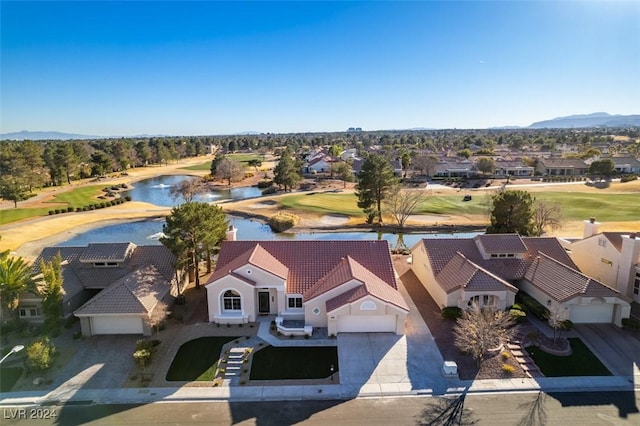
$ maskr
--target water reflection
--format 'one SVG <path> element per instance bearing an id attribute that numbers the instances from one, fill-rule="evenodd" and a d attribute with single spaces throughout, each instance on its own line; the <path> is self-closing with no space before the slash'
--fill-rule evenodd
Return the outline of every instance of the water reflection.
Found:
<path id="1" fill-rule="evenodd" d="M 277 234 L 272 232 L 269 226 L 256 220 L 228 216 L 229 221 L 238 229 L 236 237 L 240 240 L 383 240 L 387 240 L 392 248 L 396 247 L 399 239 L 409 248 L 424 238 L 441 238 L 445 237 L 470 238 L 478 233 L 424 234 L 399 234 L 375 232 L 322 232 L 300 233 L 283 233 Z M 145 220 L 107 226 L 87 231 L 57 245 L 60 246 L 85 246 L 90 243 L 103 242 L 121 242 L 130 241 L 140 245 L 153 245 L 160 244 L 159 239 L 162 234 L 162 228 L 165 222 L 164 218 L 149 220 Z"/>
<path id="2" fill-rule="evenodd" d="M 143 180 L 135 183 L 133 188 L 125 194 L 131 196 L 132 200 L 146 202 L 159 206 L 168 207 L 172 207 L 178 203 L 171 195 L 171 188 L 185 180 L 200 178 L 184 175 L 167 175 Z M 240 187 L 227 190 L 218 190 L 205 193 L 200 195 L 195 198 L 196 201 L 210 202 L 219 199 L 230 199 L 237 200 L 262 196 L 262 192 L 259 188 L 251 187 Z"/>

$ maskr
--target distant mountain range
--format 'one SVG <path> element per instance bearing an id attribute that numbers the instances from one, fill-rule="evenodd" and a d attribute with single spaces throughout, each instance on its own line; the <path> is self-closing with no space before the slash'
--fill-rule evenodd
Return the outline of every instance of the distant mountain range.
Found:
<path id="1" fill-rule="evenodd" d="M 127 137 L 138 138 L 167 137 L 171 135 L 155 135 L 143 134 L 131 136 L 104 136 L 88 135 L 50 131 L 28 131 L 24 130 L 19 132 L 5 133 L 0 134 L 0 140 L 14 140 L 18 141 L 29 140 L 78 140 L 101 139 Z"/>
<path id="2" fill-rule="evenodd" d="M 46 140 L 53 139 L 57 140 L 84 139 L 93 139 L 104 138 L 101 136 L 97 136 L 67 133 L 52 131 L 28 131 L 24 130 L 24 131 L 0 134 L 0 140 Z"/>
<path id="3" fill-rule="evenodd" d="M 605 112 L 591 113 L 593 114 L 574 115 L 536 122 L 525 128 L 533 129 L 554 128 L 562 129 L 571 128 L 610 127 L 640 127 L 640 115 L 612 115 Z M 0 134 L 0 140 L 66 140 L 120 138 L 124 136 L 101 136 L 77 134 L 52 131 L 24 131 Z M 438 130 L 435 128 L 431 128 L 417 127 L 419 128 L 401 129 L 393 129 L 396 130 L 423 131 L 428 130 Z M 242 131 L 234 135 L 258 135 L 263 132 L 252 131 Z M 516 126 L 503 126 L 499 127 L 493 127 L 490 129 L 502 130 L 523 128 Z M 168 137 L 169 135 L 144 135 L 126 136 L 124 137 L 141 137 L 145 138 L 154 137 Z"/>
<path id="4" fill-rule="evenodd" d="M 563 117 L 559 117 L 549 120 L 541 121 L 531 124 L 528 128 L 536 129 L 545 128 L 577 128 L 600 127 L 625 127 L 640 126 L 640 115 L 611 115 L 605 112 L 599 112 L 595 113 L 582 115 L 574 115 Z"/>

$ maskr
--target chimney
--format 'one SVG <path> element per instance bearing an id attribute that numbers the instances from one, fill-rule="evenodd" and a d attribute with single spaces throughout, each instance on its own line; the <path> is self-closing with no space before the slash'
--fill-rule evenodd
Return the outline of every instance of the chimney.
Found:
<path id="1" fill-rule="evenodd" d="M 226 240 L 229 241 L 236 241 L 237 239 L 237 228 L 236 228 L 232 225 L 230 225 L 226 233 Z"/>
<path id="2" fill-rule="evenodd" d="M 600 223 L 596 221 L 596 217 L 592 217 L 588 220 L 584 221 L 584 227 L 583 238 L 587 238 L 592 236 L 599 233 L 599 227 Z"/>

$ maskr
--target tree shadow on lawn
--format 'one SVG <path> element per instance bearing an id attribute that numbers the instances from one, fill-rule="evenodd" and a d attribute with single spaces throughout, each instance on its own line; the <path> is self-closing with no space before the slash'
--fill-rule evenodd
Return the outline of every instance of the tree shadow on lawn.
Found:
<path id="1" fill-rule="evenodd" d="M 192 340 L 185 343 L 180 347 L 170 366 L 166 376 L 166 381 L 184 381 L 213 380 L 222 348 L 225 344 L 239 338 L 237 337 L 224 336 L 226 337 L 204 337 Z"/>

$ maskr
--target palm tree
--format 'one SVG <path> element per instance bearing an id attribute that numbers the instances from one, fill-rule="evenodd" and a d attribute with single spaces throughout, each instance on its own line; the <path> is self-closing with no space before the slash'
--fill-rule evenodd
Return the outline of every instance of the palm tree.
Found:
<path id="1" fill-rule="evenodd" d="M 35 284 L 32 278 L 32 266 L 22 258 L 10 257 L 7 252 L 0 254 L 0 298 L 2 301 L 3 307 L 17 316 L 17 308 L 19 295 L 30 290 L 33 293 Z"/>

